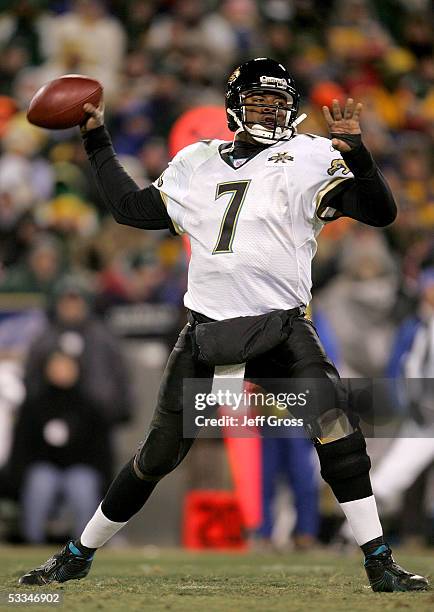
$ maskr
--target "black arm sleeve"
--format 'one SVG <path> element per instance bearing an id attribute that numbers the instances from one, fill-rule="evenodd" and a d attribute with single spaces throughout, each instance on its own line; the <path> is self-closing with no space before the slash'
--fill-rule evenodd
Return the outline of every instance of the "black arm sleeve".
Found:
<path id="1" fill-rule="evenodd" d="M 172 233 L 177 234 L 158 190 L 152 185 L 143 189 L 139 188 L 132 178 L 127 174 L 117 159 L 109 134 L 105 127 L 101 127 L 88 131 L 84 136 L 84 144 L 94 175 L 98 188 L 105 203 L 116 221 L 121 224 L 144 229 L 169 229 Z"/>
<path id="2" fill-rule="evenodd" d="M 340 215 L 349 217 L 375 227 L 383 227 L 389 225 L 396 219 L 397 209 L 393 196 L 385 179 L 376 165 L 370 153 L 362 143 L 352 151 L 342 154 L 344 160 L 354 175 L 354 179 L 350 179 L 342 182 L 324 196 L 320 205 L 321 210 L 330 207 L 336 209 Z"/>

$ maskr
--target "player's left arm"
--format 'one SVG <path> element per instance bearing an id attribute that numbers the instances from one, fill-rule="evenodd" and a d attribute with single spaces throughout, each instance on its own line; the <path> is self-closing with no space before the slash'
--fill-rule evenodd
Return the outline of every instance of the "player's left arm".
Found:
<path id="1" fill-rule="evenodd" d="M 376 227 L 383 227 L 393 222 L 397 214 L 397 207 L 390 189 L 386 181 L 369 152 L 364 145 L 361 138 L 360 117 L 362 106 L 361 102 L 355 105 L 353 99 L 349 98 L 342 113 L 338 100 L 333 100 L 332 113 L 327 106 L 323 106 L 323 112 L 332 140 L 332 147 L 340 152 L 346 164 L 355 177 L 343 182 L 334 189 L 325 195 L 321 203 L 323 207 L 328 206 L 336 210 L 343 215 Z"/>

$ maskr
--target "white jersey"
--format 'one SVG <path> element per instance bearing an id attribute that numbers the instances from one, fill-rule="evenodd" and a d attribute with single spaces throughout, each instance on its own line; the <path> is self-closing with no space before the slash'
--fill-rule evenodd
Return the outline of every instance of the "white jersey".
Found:
<path id="1" fill-rule="evenodd" d="M 278 309 L 288 309 L 308 304 L 311 298 L 311 263 L 317 248 L 316 237 L 328 218 L 334 218 L 334 209 L 321 210 L 321 198 L 339 183 L 353 176 L 339 153 L 331 148 L 331 141 L 321 137 L 302 134 L 268 147 L 236 169 L 225 162 L 218 150 L 223 141 L 215 140 L 195 143 L 180 151 L 154 185 L 160 191 L 176 230 L 189 236 L 191 244 L 191 258 L 188 277 L 188 289 L 184 299 L 185 306 L 216 320 L 242 316 L 263 314 Z"/>

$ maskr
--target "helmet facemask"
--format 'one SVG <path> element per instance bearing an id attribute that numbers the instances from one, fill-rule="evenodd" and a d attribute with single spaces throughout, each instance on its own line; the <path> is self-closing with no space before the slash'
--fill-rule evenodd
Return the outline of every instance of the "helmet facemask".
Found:
<path id="1" fill-rule="evenodd" d="M 250 134 L 254 140 L 262 144 L 268 144 L 283 140 L 289 140 L 293 135 L 293 131 L 291 127 L 293 112 L 293 99 L 291 95 L 286 93 L 267 90 L 261 90 L 259 89 L 240 93 L 240 98 L 241 124 L 242 128 Z M 258 97 L 268 93 L 279 94 L 282 98 L 274 103 L 266 103 L 250 102 L 246 103 L 247 98 L 255 96 L 255 93 Z M 272 113 L 263 114 L 262 121 L 248 121 L 248 113 L 263 108 L 272 109 Z"/>

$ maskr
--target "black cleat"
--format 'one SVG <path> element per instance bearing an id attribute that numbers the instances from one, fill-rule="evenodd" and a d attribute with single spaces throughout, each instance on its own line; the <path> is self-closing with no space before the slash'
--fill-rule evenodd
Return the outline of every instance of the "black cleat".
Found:
<path id="1" fill-rule="evenodd" d="M 22 576 L 19 580 L 19 584 L 24 585 L 33 585 L 42 586 L 54 582 L 63 582 L 74 579 L 80 579 L 85 577 L 88 573 L 91 567 L 93 556 L 85 557 L 76 547 L 72 541 L 69 541 L 59 553 L 54 555 L 43 564 Z"/>
<path id="2" fill-rule="evenodd" d="M 394 562 L 390 546 L 382 544 L 373 554 L 367 556 L 364 563 L 366 572 L 373 591 L 378 592 L 413 591 L 427 590 L 429 586 L 429 582 L 425 577 L 408 572 Z"/>

